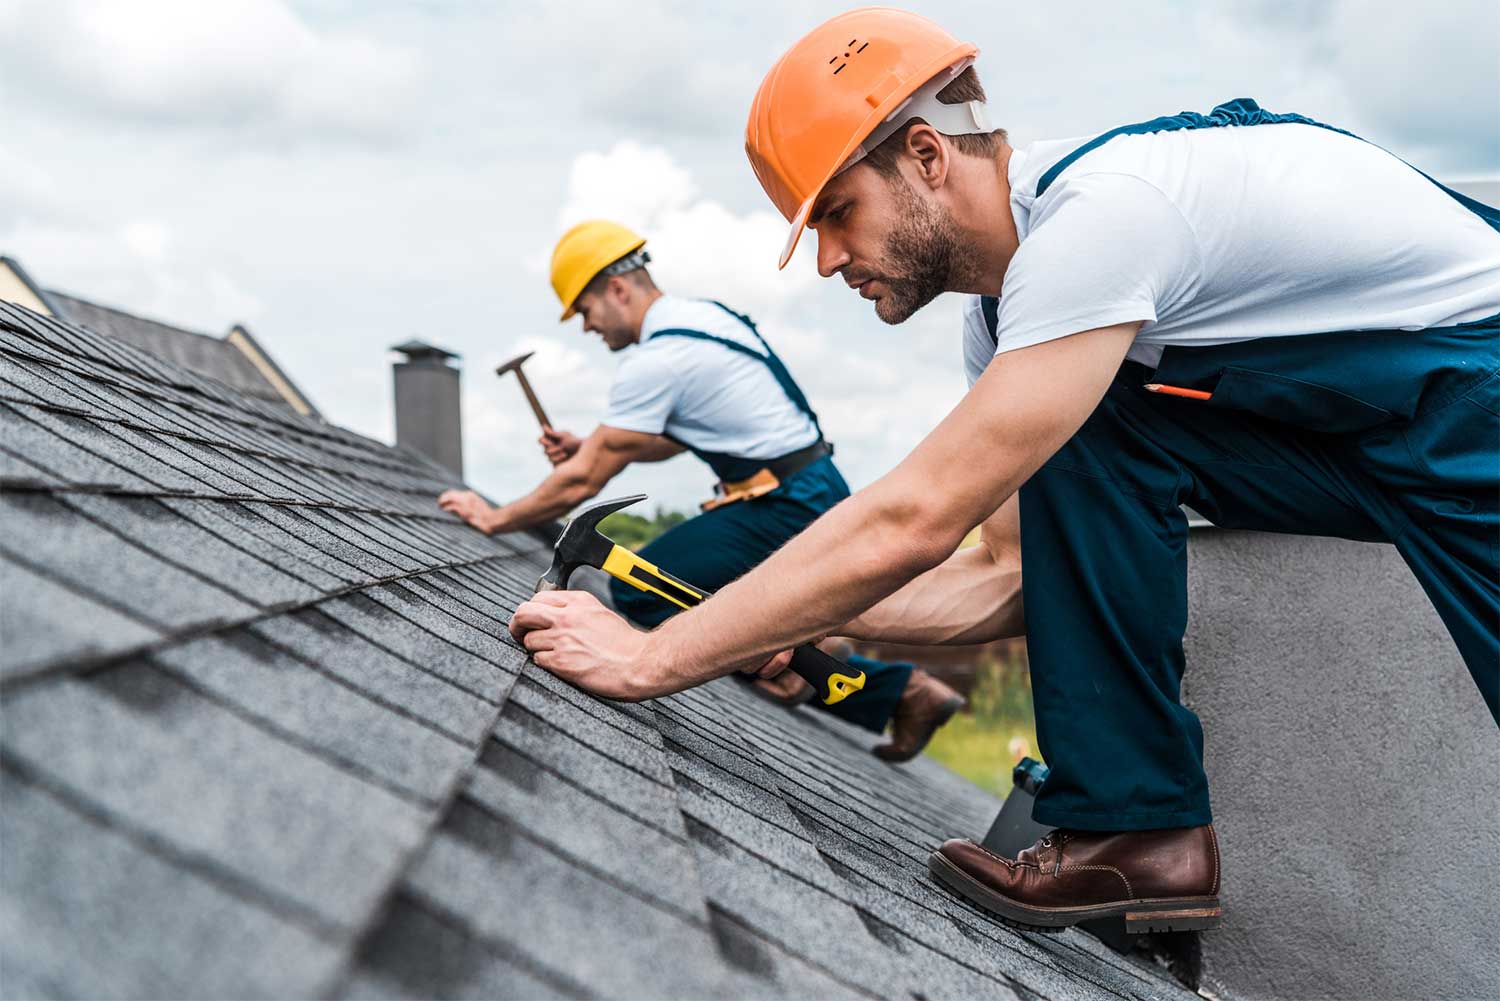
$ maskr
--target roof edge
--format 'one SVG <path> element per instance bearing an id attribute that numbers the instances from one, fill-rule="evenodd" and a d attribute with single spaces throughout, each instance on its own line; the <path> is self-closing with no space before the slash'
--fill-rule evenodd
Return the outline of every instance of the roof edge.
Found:
<path id="1" fill-rule="evenodd" d="M 324 421 L 320 411 L 262 347 L 244 325 L 236 323 L 224 339 L 238 350 L 254 365 L 285 400 L 300 414 Z"/>
<path id="2" fill-rule="evenodd" d="M 6 266 L 36 299 L 46 313 L 54 318 L 63 319 L 63 314 L 58 304 L 52 297 L 50 293 L 35 283 L 17 259 L 8 256 L 0 255 L 0 265 Z M 29 304 L 21 303 L 29 308 Z"/>

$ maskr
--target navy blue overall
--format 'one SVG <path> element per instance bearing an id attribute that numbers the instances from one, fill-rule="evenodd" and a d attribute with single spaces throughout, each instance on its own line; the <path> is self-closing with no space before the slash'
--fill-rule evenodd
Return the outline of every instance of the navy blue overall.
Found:
<path id="1" fill-rule="evenodd" d="M 640 555 L 675 576 L 709 590 L 718 590 L 758 565 L 819 516 L 849 495 L 849 489 L 830 456 L 825 456 L 786 478 L 777 489 L 760 497 L 724 505 L 702 513 L 669 530 L 641 549 Z M 860 659 L 858 666 L 866 671 L 866 685 L 861 691 L 832 706 L 820 706 L 832 714 L 878 733 L 884 730 L 907 683 L 913 665 Z M 764 363 L 793 404 L 808 417 L 821 434 L 818 419 L 790 373 L 748 317 L 715 303 L 746 326 L 766 353 L 762 354 L 736 341 L 697 330 L 675 328 L 656 331 L 651 337 L 679 336 L 714 342 Z M 640 625 L 655 626 L 679 610 L 673 605 L 618 581 L 611 581 L 612 596 L 619 611 Z M 724 483 L 749 479 L 767 462 L 687 447 Z"/>
<path id="2" fill-rule="evenodd" d="M 1039 744 L 1051 770 L 1034 807 L 1037 822 L 1098 831 L 1205 825 L 1211 818 L 1199 720 L 1179 703 L 1187 619 L 1185 503 L 1219 526 L 1394 543 L 1443 619 L 1493 715 L 1500 686 L 1500 327 L 1499 315 L 1481 321 L 1419 331 L 1316 332 L 1209 347 L 1167 347 L 1156 370 L 1127 361 L 1087 423 L 1020 489 L 1025 614 Z M 1039 180 L 1038 195 L 1068 165 L 1118 134 L 1294 121 L 1315 125 L 1299 116 L 1273 115 L 1240 100 L 1204 116 L 1187 113 L 1108 132 L 1066 157 Z M 1148 381 L 1212 392 L 1207 402 L 1155 394 L 1142 388 Z M 1459 201 L 1500 231 L 1500 212 L 1451 191 Z"/>

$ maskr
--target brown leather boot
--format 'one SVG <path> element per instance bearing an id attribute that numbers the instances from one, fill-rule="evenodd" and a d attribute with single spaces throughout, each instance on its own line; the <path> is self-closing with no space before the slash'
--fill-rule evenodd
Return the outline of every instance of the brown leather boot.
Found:
<path id="1" fill-rule="evenodd" d="M 938 728 L 947 722 L 965 703 L 964 698 L 951 688 L 921 669 L 914 667 L 891 719 L 891 740 L 873 748 L 873 754 L 891 763 L 908 761 L 922 751 Z"/>
<path id="2" fill-rule="evenodd" d="M 929 871 L 937 881 L 983 909 L 1009 921 L 1040 928 L 1061 928 L 1092 919 L 1122 917 L 1128 933 L 1216 928 L 1222 913 L 1218 897 L 1220 872 L 1217 840 L 1211 825 L 1201 827 L 1109 833 L 1055 830 L 1012 860 L 995 856 L 973 841 L 956 839 L 945 842 L 929 859 Z"/>

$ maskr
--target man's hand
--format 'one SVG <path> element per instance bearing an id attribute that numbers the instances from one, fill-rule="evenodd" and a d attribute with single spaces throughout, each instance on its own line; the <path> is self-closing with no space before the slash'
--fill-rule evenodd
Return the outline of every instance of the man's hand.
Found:
<path id="1" fill-rule="evenodd" d="M 548 427 L 543 429 L 543 433 L 538 440 L 551 464 L 556 466 L 570 458 L 579 451 L 583 440 L 569 432 Z"/>
<path id="2" fill-rule="evenodd" d="M 742 668 L 742 673 L 753 675 L 763 679 L 773 679 L 779 676 L 788 669 L 793 653 L 792 649 L 776 654 L 764 663 L 758 666 L 753 665 Z"/>
<path id="3" fill-rule="evenodd" d="M 519 606 L 509 623 L 510 631 L 532 654 L 536 664 L 580 688 L 605 697 L 625 701 L 636 701 L 667 693 L 667 688 L 653 682 L 655 664 L 647 653 L 649 634 L 636 630 L 622 618 L 607 609 L 590 593 L 579 591 L 543 591 Z"/>
<path id="4" fill-rule="evenodd" d="M 455 514 L 477 529 L 488 534 L 493 530 L 493 517 L 495 510 L 472 490 L 447 490 L 438 499 L 438 506 L 445 511 Z"/>

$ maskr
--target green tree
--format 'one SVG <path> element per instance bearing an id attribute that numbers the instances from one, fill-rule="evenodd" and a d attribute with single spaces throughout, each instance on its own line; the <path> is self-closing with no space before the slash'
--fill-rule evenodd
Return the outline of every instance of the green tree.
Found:
<path id="1" fill-rule="evenodd" d="M 638 550 L 670 528 L 687 520 L 689 515 L 680 511 L 664 509 L 658 506 L 653 517 L 649 518 L 622 510 L 610 515 L 601 522 L 599 529 L 616 543 L 634 551 Z"/>

